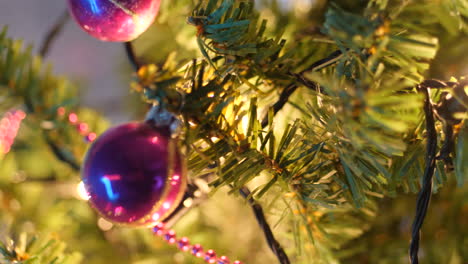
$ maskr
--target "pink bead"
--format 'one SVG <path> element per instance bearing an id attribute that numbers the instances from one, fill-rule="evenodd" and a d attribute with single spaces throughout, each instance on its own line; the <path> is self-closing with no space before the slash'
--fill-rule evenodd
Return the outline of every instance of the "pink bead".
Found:
<path id="1" fill-rule="evenodd" d="M 68 117 L 69 122 L 73 124 L 76 124 L 74 123 L 78 122 L 78 116 L 74 113 L 70 113 Z"/>
<path id="2" fill-rule="evenodd" d="M 85 136 L 85 140 L 88 142 L 92 142 L 96 139 L 97 135 L 94 133 L 89 133 L 89 134 Z"/>
<path id="3" fill-rule="evenodd" d="M 178 248 L 182 250 L 183 251 L 188 251 L 190 249 L 190 245 L 189 240 L 187 237 L 182 237 L 177 243 Z"/>
<path id="4" fill-rule="evenodd" d="M 203 249 L 201 245 L 200 244 L 196 244 L 192 246 L 191 252 L 192 254 L 197 257 L 202 257 L 203 255 Z"/>
<path id="5" fill-rule="evenodd" d="M 234 264 L 242 264 L 242 262 L 238 260 L 237 260 L 232 263 Z"/>
<path id="6" fill-rule="evenodd" d="M 78 124 L 77 128 L 80 133 L 82 134 L 87 132 L 89 128 L 88 124 L 84 123 L 79 123 L 81 124 Z"/>
<path id="7" fill-rule="evenodd" d="M 164 225 L 163 223 L 159 223 L 153 227 L 153 233 L 159 236 L 162 236 L 164 233 L 165 232 Z"/>
<path id="8" fill-rule="evenodd" d="M 214 250 L 210 249 L 211 250 L 206 251 L 204 258 L 207 263 L 215 263 L 216 261 L 216 252 L 215 254 Z"/>
<path id="9" fill-rule="evenodd" d="M 171 230 L 167 231 L 164 235 L 165 240 L 170 244 L 174 244 L 176 241 L 176 234 L 174 230 Z"/>
<path id="10" fill-rule="evenodd" d="M 60 117 L 61 116 L 65 115 L 66 109 L 64 107 L 60 107 L 57 109 L 57 113 Z"/>
<path id="11" fill-rule="evenodd" d="M 221 256 L 218 260 L 217 264 L 230 264 L 230 263 L 229 259 L 225 256 Z"/>

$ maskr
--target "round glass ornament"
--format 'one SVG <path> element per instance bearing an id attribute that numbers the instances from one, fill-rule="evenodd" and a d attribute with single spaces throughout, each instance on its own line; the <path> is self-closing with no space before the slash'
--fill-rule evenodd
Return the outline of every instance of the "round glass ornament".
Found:
<path id="1" fill-rule="evenodd" d="M 184 159 L 177 147 L 176 140 L 172 138 L 167 127 L 155 127 L 148 122 L 140 123 L 135 122 L 121 125 L 110 129 L 97 138 L 88 151 L 84 163 L 82 171 L 82 179 L 91 204 L 100 214 L 103 218 L 117 224 L 136 226 L 154 226 L 154 224 L 162 221 L 175 210 L 180 203 L 185 192 L 187 183 Z"/>
<path id="2" fill-rule="evenodd" d="M 68 0 L 68 4 L 70 12 L 75 20 L 82 29 L 95 38 L 105 41 L 124 42 L 133 40 L 143 33 L 153 22 L 159 10 L 160 0 Z"/>

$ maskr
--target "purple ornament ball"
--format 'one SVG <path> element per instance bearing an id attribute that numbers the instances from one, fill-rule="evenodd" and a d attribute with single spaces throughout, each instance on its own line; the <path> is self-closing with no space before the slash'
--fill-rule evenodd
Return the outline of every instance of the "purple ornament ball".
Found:
<path id="1" fill-rule="evenodd" d="M 161 0 L 68 0 L 69 9 L 73 17 L 82 29 L 95 38 L 105 41 L 125 42 L 130 41 L 136 38 L 145 31 L 153 22 L 158 12 Z"/>
<path id="2" fill-rule="evenodd" d="M 148 123 L 128 123 L 110 129 L 100 136 L 92 145 L 86 155 L 82 171 L 82 179 L 91 204 L 104 218 L 114 223 L 135 226 L 152 226 L 156 223 L 164 220 L 180 204 L 186 188 L 186 170 L 183 157 L 177 147 L 175 140 L 171 138 L 167 129 L 155 127 Z"/>

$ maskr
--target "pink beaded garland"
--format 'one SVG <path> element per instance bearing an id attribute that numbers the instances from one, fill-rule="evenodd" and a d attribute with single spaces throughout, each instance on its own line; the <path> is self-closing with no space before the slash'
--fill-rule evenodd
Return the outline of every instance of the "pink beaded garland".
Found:
<path id="1" fill-rule="evenodd" d="M 123 42 L 130 41 L 136 38 L 145 31 L 153 22 L 159 10 L 160 0 L 68 0 L 69 9 L 74 19 L 82 29 L 95 38 L 105 41 L 110 41 Z"/>
<path id="2" fill-rule="evenodd" d="M 70 112 L 66 117 L 68 121 L 71 125 L 75 126 L 77 130 L 84 138 L 85 142 L 90 143 L 94 141 L 97 137 L 96 133 L 92 132 L 89 131 L 89 126 L 87 123 L 80 121 L 77 114 L 73 112 Z M 57 112 L 58 116 L 63 118 L 66 115 L 67 111 L 64 107 L 58 107 Z"/>
<path id="3" fill-rule="evenodd" d="M 158 236 L 162 236 L 170 244 L 174 244 L 174 240 L 178 248 L 183 251 L 190 251 L 192 255 L 199 258 L 203 258 L 207 263 L 220 264 L 231 264 L 230 259 L 225 256 L 217 257 L 216 252 L 211 249 L 205 252 L 200 244 L 191 245 L 188 238 L 184 237 L 176 241 L 176 234 L 174 230 L 169 230 L 165 229 L 165 225 L 162 223 L 157 223 L 153 228 L 153 233 Z M 237 260 L 232 263 L 233 264 L 241 264 L 243 263 Z"/>

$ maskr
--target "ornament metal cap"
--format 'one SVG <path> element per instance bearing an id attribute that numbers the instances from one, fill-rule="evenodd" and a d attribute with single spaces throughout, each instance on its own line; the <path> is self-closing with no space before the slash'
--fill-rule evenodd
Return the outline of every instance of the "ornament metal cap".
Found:
<path id="1" fill-rule="evenodd" d="M 148 112 L 145 118 L 145 122 L 146 122 L 158 128 L 162 128 L 166 127 L 170 136 L 175 138 L 179 134 L 181 122 L 174 114 L 170 112 L 159 104 L 154 104 Z"/>

